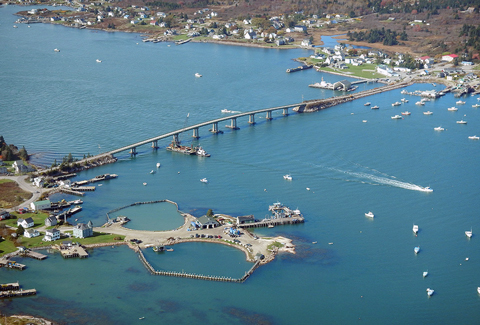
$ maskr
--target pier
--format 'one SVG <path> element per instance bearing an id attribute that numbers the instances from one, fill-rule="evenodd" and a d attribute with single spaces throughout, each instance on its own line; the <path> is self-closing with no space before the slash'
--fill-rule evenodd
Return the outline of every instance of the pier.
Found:
<path id="1" fill-rule="evenodd" d="M 89 255 L 85 249 L 79 245 L 66 246 L 62 245 L 63 246 L 58 247 L 63 258 L 77 258 L 75 257 L 82 258 L 87 258 Z"/>
<path id="2" fill-rule="evenodd" d="M 245 228 L 267 227 L 271 227 L 283 225 L 292 224 L 304 223 L 304 218 L 303 216 L 300 216 L 296 217 L 291 217 L 272 219 L 264 219 L 258 222 L 246 223 L 238 225 L 238 227 Z"/>
<path id="3" fill-rule="evenodd" d="M 16 283 L 12 283 L 0 284 L 0 298 L 5 298 L 18 297 L 32 295 L 36 295 L 36 289 L 29 289 L 25 290 L 21 289 L 19 284 L 17 281 Z"/>
<path id="4" fill-rule="evenodd" d="M 0 260 L 0 267 L 10 268 L 11 269 L 24 270 L 26 267 L 26 265 L 20 263 L 14 262 L 16 261 L 4 260 Z"/>
<path id="5" fill-rule="evenodd" d="M 26 258 L 27 257 L 33 258 L 39 260 L 43 260 L 47 258 L 48 256 L 34 251 L 28 250 L 23 253 L 23 254 Z"/>

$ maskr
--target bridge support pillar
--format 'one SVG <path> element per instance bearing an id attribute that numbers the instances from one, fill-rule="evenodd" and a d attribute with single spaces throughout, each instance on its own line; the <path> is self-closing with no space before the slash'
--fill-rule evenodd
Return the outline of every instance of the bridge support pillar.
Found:
<path id="1" fill-rule="evenodd" d="M 132 147 L 130 150 L 130 152 L 131 156 L 135 157 L 137 154 L 136 147 Z"/>
<path id="2" fill-rule="evenodd" d="M 151 147 L 154 149 L 158 149 L 159 148 L 158 145 L 158 140 L 154 140 L 152 143 Z"/>
<path id="3" fill-rule="evenodd" d="M 288 108 L 284 108 L 283 111 L 283 116 L 288 116 L 289 115 L 288 110 Z"/>
<path id="4" fill-rule="evenodd" d="M 219 133 L 220 132 L 218 128 L 218 122 L 214 122 L 212 125 L 212 129 L 210 131 L 215 134 Z"/>
<path id="5" fill-rule="evenodd" d="M 255 116 L 254 114 L 250 114 L 249 117 L 249 122 L 247 123 L 251 124 L 255 124 Z"/>
<path id="6" fill-rule="evenodd" d="M 267 111 L 266 118 L 268 120 L 272 120 L 272 112 L 271 111 Z"/>
<path id="7" fill-rule="evenodd" d="M 199 135 L 198 128 L 194 128 L 193 130 L 193 134 L 192 137 L 197 139 L 200 138 Z"/>
<path id="8" fill-rule="evenodd" d="M 174 134 L 173 137 L 173 142 L 176 143 L 180 143 L 178 139 L 178 134 Z"/>
<path id="9" fill-rule="evenodd" d="M 227 128 L 230 128 L 235 130 L 240 129 L 237 126 L 236 122 L 236 118 L 232 118 L 231 120 L 231 124 L 230 125 L 226 125 Z"/>

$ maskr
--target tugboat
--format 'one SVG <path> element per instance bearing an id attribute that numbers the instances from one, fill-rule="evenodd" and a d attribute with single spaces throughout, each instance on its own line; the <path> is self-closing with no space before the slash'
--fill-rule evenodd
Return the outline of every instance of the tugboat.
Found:
<path id="1" fill-rule="evenodd" d="M 198 147 L 197 149 L 196 147 L 196 154 L 197 156 L 206 157 L 210 157 L 211 155 L 205 151 L 202 147 Z"/>

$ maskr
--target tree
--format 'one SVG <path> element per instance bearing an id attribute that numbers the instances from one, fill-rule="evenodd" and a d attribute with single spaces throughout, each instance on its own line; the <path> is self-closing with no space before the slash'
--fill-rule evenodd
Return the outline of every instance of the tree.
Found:
<path id="1" fill-rule="evenodd" d="M 24 230 L 25 231 L 23 226 L 21 225 L 19 225 L 15 232 L 18 236 L 19 234 L 19 236 L 24 234 Z"/>
<path id="2" fill-rule="evenodd" d="M 213 211 L 214 210 L 210 209 L 208 210 L 206 215 L 209 217 L 213 217 L 214 215 Z"/>
<path id="3" fill-rule="evenodd" d="M 14 160 L 14 156 L 11 148 L 9 147 L 11 146 L 6 145 L 4 150 L 1 153 L 4 161 L 10 161 Z"/>
<path id="4" fill-rule="evenodd" d="M 19 152 L 19 156 L 21 159 L 26 161 L 29 160 L 29 157 L 27 152 L 24 146 L 23 146 L 21 150 Z"/>
<path id="5" fill-rule="evenodd" d="M 351 18 L 357 17 L 356 16 L 355 11 L 353 10 L 351 10 L 349 15 L 350 17 Z"/>

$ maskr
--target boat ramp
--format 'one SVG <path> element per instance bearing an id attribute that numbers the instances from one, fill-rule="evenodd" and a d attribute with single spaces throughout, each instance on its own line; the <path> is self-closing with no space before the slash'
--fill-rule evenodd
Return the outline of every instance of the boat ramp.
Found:
<path id="1" fill-rule="evenodd" d="M 29 289 L 25 290 L 21 289 L 19 284 L 17 281 L 16 283 L 12 283 L 0 284 L 0 298 L 5 298 L 18 297 L 32 295 L 36 295 L 36 289 Z"/>

